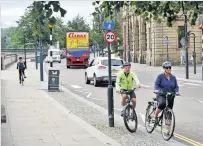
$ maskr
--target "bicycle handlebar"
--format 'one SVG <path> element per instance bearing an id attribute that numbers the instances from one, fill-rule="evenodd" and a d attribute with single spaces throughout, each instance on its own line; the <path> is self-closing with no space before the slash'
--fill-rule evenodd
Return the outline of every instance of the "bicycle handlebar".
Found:
<path id="1" fill-rule="evenodd" d="M 160 94 L 168 96 L 175 95 L 173 96 L 177 96 L 180 95 L 175 93 L 177 92 L 165 92 L 161 90 L 157 92 L 153 92 L 156 94 Z"/>

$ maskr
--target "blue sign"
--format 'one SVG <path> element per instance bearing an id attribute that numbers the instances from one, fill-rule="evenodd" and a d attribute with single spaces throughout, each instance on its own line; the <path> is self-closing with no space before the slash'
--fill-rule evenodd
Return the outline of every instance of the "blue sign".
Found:
<path id="1" fill-rule="evenodd" d="M 165 42 L 168 46 L 169 42 L 167 39 Z"/>
<path id="2" fill-rule="evenodd" d="M 115 26 L 115 22 L 112 20 L 104 20 L 103 25 L 104 29 L 107 30 L 113 30 Z"/>
<path id="3" fill-rule="evenodd" d="M 38 64 L 39 62 L 40 64 L 40 56 L 37 56 L 37 60 L 36 58 Z"/>

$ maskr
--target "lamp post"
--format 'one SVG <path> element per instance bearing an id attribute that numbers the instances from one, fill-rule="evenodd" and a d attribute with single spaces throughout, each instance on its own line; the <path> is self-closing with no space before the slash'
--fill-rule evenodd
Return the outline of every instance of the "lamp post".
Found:
<path id="1" fill-rule="evenodd" d="M 188 33 L 188 36 L 193 35 L 193 40 L 194 48 L 192 56 L 193 56 L 194 66 L 194 74 L 196 74 L 196 57 L 195 44 L 195 34 L 193 32 L 192 34 L 190 30 Z"/>
<path id="2" fill-rule="evenodd" d="M 202 19 L 202 23 L 199 27 L 202 31 L 202 82 L 203 80 L 203 17 Z"/>
<path id="3" fill-rule="evenodd" d="M 167 61 L 169 61 L 169 57 L 168 50 L 168 36 L 165 37 L 166 39 L 167 51 Z"/>

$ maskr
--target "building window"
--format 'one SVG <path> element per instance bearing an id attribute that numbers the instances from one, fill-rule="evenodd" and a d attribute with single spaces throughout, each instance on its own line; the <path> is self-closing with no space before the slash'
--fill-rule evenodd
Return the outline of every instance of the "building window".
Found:
<path id="1" fill-rule="evenodd" d="M 182 37 L 184 37 L 184 26 L 178 26 L 178 48 L 182 48 L 182 46 L 180 42 Z"/>

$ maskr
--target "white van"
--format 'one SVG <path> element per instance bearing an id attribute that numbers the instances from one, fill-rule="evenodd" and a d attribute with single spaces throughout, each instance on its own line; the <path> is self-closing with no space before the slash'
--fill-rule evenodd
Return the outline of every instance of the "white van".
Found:
<path id="1" fill-rule="evenodd" d="M 52 51 L 52 61 L 55 62 L 61 63 L 60 49 L 48 49 L 48 55 L 45 60 L 45 61 L 49 63 L 51 60 L 50 52 Z"/>

